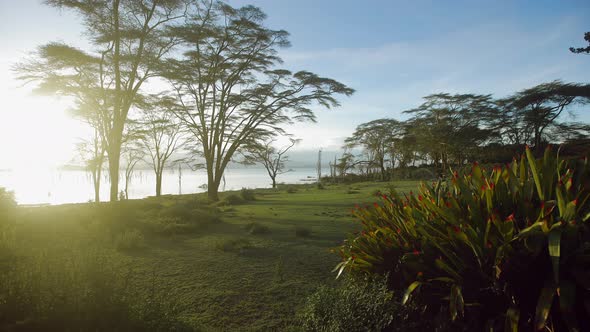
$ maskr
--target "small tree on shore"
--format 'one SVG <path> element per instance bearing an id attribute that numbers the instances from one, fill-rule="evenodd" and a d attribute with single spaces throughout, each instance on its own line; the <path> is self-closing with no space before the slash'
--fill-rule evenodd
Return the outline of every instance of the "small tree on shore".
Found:
<path id="1" fill-rule="evenodd" d="M 293 171 L 290 169 L 285 169 L 285 164 L 288 160 L 287 151 L 300 141 L 295 139 L 290 139 L 290 143 L 288 146 L 281 148 L 276 148 L 272 145 L 275 141 L 269 141 L 265 143 L 254 146 L 249 149 L 249 153 L 245 157 L 244 164 L 252 164 L 259 163 L 265 168 L 272 181 L 272 188 L 276 188 L 276 179 L 278 175 Z"/>
<path id="2" fill-rule="evenodd" d="M 177 150 L 182 147 L 181 141 L 182 139 L 181 127 L 177 118 L 166 108 L 174 106 L 166 98 L 156 102 L 157 97 L 141 105 L 142 113 L 141 119 L 139 123 L 141 135 L 138 142 L 140 146 L 145 152 L 147 162 L 152 168 L 156 176 L 155 192 L 157 197 L 161 196 L 163 172 L 166 167 L 173 166 L 174 162 L 170 159 Z"/>

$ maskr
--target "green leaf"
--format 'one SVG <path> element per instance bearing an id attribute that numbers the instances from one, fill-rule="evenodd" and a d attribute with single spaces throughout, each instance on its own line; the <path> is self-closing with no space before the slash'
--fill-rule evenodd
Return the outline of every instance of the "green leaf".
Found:
<path id="1" fill-rule="evenodd" d="M 518 308 L 516 307 L 511 307 L 507 310 L 506 315 L 506 317 L 504 331 L 507 332 L 518 332 L 519 312 Z"/>
<path id="2" fill-rule="evenodd" d="M 550 311 L 555 293 L 557 288 L 553 282 L 548 282 L 541 291 L 537 304 L 536 308 L 534 324 L 536 330 L 540 330 L 544 328 Z"/>
<path id="3" fill-rule="evenodd" d="M 527 146 L 526 153 L 526 154 L 531 170 L 536 187 L 539 198 L 543 201 L 545 200 L 544 197 L 538 171 L 536 165 L 536 160 L 533 155 L 530 149 Z"/>
<path id="4" fill-rule="evenodd" d="M 558 290 L 560 308 L 564 319 L 570 331 L 580 331 L 574 310 L 575 304 L 576 291 L 576 287 L 574 283 L 570 281 L 562 281 Z"/>
<path id="5" fill-rule="evenodd" d="M 402 304 L 405 304 L 408 300 L 412 292 L 416 290 L 421 284 L 422 283 L 418 281 L 414 281 L 406 290 L 402 299 Z"/>
<path id="6" fill-rule="evenodd" d="M 550 230 L 548 237 L 548 245 L 549 253 L 551 260 L 553 268 L 554 276 L 554 281 L 559 284 L 559 265 L 560 257 L 561 235 L 561 227 L 555 227 Z"/>
<path id="7" fill-rule="evenodd" d="M 461 288 L 457 285 L 452 285 L 451 290 L 449 302 L 449 306 L 451 314 L 451 320 L 455 320 L 459 315 L 464 316 L 464 300 L 461 292 Z"/>

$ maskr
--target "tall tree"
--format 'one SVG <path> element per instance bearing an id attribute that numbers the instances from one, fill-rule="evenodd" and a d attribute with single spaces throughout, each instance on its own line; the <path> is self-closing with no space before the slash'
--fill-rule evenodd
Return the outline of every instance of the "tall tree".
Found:
<path id="1" fill-rule="evenodd" d="M 478 146 L 486 141 L 489 136 L 489 131 L 479 126 L 487 109 L 493 106 L 493 101 L 489 95 L 458 94 L 452 95 L 445 93 L 439 93 L 424 97 L 425 102 L 417 108 L 404 112 L 414 115 L 407 124 L 411 129 L 411 134 L 416 138 L 419 149 L 426 153 L 437 168 L 440 176 L 444 174 L 444 170 L 452 163 L 461 164 L 467 159 L 471 159 Z"/>
<path id="2" fill-rule="evenodd" d="M 564 83 L 561 81 L 557 80 L 548 83 L 544 83 L 518 92 L 511 97 L 513 106 L 524 112 L 524 119 L 525 127 L 531 130 L 531 139 L 530 143 L 536 148 L 541 146 L 548 130 L 557 125 L 560 117 L 566 108 L 575 104 L 586 103 L 590 100 L 590 84 L 584 84 Z"/>
<path id="3" fill-rule="evenodd" d="M 265 168 L 272 182 L 272 188 L 276 188 L 276 179 L 278 175 L 286 173 L 293 170 L 285 169 L 285 164 L 288 160 L 288 156 L 286 154 L 293 146 L 300 141 L 295 139 L 290 139 L 290 144 L 281 148 L 277 148 L 273 146 L 274 141 L 270 141 L 248 148 L 248 151 L 243 162 L 246 164 L 252 164 L 259 163 Z"/>
<path id="4" fill-rule="evenodd" d="M 45 3 L 53 7 L 70 9 L 81 15 L 93 50 L 86 52 L 61 43 L 52 43 L 42 46 L 32 60 L 17 66 L 17 70 L 22 73 L 21 79 L 37 81 L 42 90 L 77 96 L 92 94 L 96 103 L 101 106 L 95 111 L 101 112 L 101 133 L 104 137 L 111 181 L 110 200 L 117 200 L 118 190 L 118 176 L 123 136 L 129 113 L 143 84 L 155 75 L 155 69 L 162 66 L 164 58 L 177 43 L 178 39 L 169 31 L 171 27 L 178 24 L 185 15 L 189 4 L 189 0 L 46 0 Z"/>
<path id="5" fill-rule="evenodd" d="M 175 90 L 181 108 L 175 113 L 201 146 L 200 155 L 204 160 L 208 178 L 208 197 L 212 200 L 218 200 L 218 190 L 225 169 L 236 153 L 243 149 L 285 133 L 282 125 L 297 121 L 316 121 L 311 108 L 315 103 L 328 108 L 340 106 L 334 95 L 338 94 L 351 95 L 354 90 L 336 81 L 306 71 L 292 72 L 275 68 L 281 62 L 276 49 L 289 46 L 288 33 L 282 30 L 272 30 L 263 25 L 266 16 L 259 8 L 252 6 L 235 8 L 221 2 L 201 1 L 190 17 L 187 25 L 175 29 L 175 34 L 183 39 L 186 49 L 181 60 L 170 60 L 169 65 L 175 69 L 165 72 Z"/>
<path id="6" fill-rule="evenodd" d="M 389 155 L 391 161 L 393 158 L 392 153 L 395 153 L 394 148 L 394 141 L 402 136 L 403 128 L 398 120 L 391 119 L 378 119 L 359 125 L 351 136 L 345 140 L 346 145 L 351 148 L 357 146 L 363 147 L 364 151 L 368 158 L 367 162 L 372 167 L 376 167 L 380 170 L 381 179 L 385 180 L 387 176 L 386 162 Z"/>

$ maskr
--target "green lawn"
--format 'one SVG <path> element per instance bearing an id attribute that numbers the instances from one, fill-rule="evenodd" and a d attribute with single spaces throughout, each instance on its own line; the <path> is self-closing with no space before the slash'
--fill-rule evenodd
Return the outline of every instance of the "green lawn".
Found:
<path id="1" fill-rule="evenodd" d="M 162 216 L 165 210 L 205 200 L 201 195 L 170 196 L 125 202 L 118 209 L 106 204 L 99 205 L 82 204 L 23 209 L 18 214 L 16 226 L 4 240 L 19 259 L 29 259 L 41 266 L 55 260 L 56 264 L 68 264 L 72 275 L 58 282 L 59 288 L 67 288 L 84 278 L 75 272 L 80 264 L 94 264 L 93 270 L 116 270 L 114 274 L 127 276 L 127 287 L 139 290 L 161 305 L 171 307 L 170 312 L 191 328 L 205 330 L 284 330 L 296 324 L 296 312 L 305 301 L 306 297 L 321 284 L 334 282 L 335 273 L 330 272 L 339 259 L 330 249 L 337 247 L 355 226 L 349 212 L 355 204 L 369 203 L 377 199 L 372 195 L 377 189 L 385 190 L 387 183 L 360 183 L 350 185 L 329 185 L 322 191 L 310 185 L 298 187 L 296 193 L 288 193 L 284 190 L 256 190 L 256 200 L 234 205 L 220 205 L 212 209 L 203 203 L 194 204 L 195 208 L 215 212 L 221 218 L 221 222 L 199 222 L 199 213 L 195 210 L 198 227 L 185 234 L 158 233 L 152 225 L 146 221 Z M 137 229 L 145 235 L 145 245 L 138 249 L 126 250 L 117 249 L 118 238 L 129 229 Z M 394 187 L 401 192 L 417 188 L 417 182 L 395 182 Z M 250 234 L 246 228 L 251 222 L 268 228 L 268 233 Z M 310 231 L 310 236 L 296 236 L 297 227 L 300 232 Z M 231 193 L 223 193 L 222 199 Z"/>

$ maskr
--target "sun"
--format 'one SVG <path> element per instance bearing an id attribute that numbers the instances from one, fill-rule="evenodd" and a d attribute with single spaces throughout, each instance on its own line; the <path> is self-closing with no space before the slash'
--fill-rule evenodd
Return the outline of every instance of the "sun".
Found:
<path id="1" fill-rule="evenodd" d="M 53 168 L 70 162 L 75 156 L 75 144 L 86 135 L 88 131 L 82 123 L 69 117 L 66 112 L 68 105 L 66 101 L 51 97 L 34 96 L 29 93 L 30 89 L 24 88 L 10 91 L 4 98 L 0 114 L 3 119 L 0 124 L 0 169 L 42 169 Z"/>

